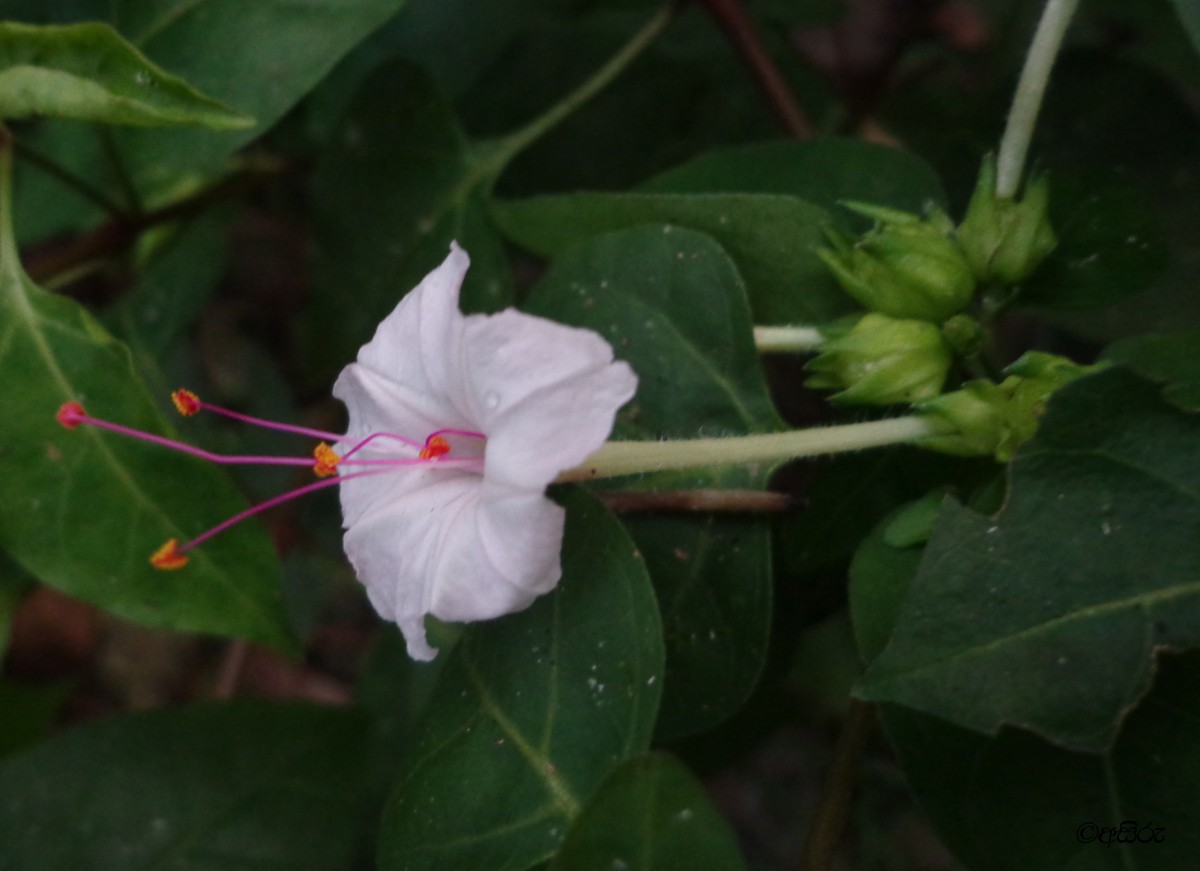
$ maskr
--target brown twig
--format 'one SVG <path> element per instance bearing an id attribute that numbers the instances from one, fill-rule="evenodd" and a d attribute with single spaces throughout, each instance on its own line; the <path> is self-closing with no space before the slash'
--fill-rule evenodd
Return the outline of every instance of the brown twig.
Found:
<path id="1" fill-rule="evenodd" d="M 218 676 L 212 692 L 212 697 L 217 700 L 226 701 L 233 698 L 238 686 L 248 650 L 248 642 L 242 639 L 233 639 L 227 645 L 221 661 Z"/>
<path id="2" fill-rule="evenodd" d="M 813 132 L 811 122 L 795 98 L 777 66 L 766 49 L 757 28 L 744 7 L 742 0 L 697 0 L 719 25 L 749 70 L 756 85 L 763 94 L 780 124 L 789 135 L 798 139 L 809 138 Z"/>
<path id="3" fill-rule="evenodd" d="M 874 705 L 851 697 L 849 710 L 836 744 L 832 762 L 820 800 L 814 813 L 797 871 L 828 871 L 833 867 L 834 853 L 843 836 L 857 777 L 858 765 L 874 725 Z"/>
<path id="4" fill-rule="evenodd" d="M 620 491 L 600 494 L 601 501 L 612 510 L 621 513 L 648 512 L 728 512 L 765 513 L 780 512 L 796 506 L 795 500 L 790 494 L 756 490 L 702 488 L 661 491 Z"/>
<path id="5" fill-rule="evenodd" d="M 143 232 L 153 227 L 198 215 L 210 206 L 242 195 L 290 171 L 288 168 L 259 169 L 230 176 L 194 194 L 159 208 L 139 214 L 116 217 L 58 249 L 30 257 L 25 265 L 27 274 L 36 282 L 41 283 L 93 261 L 118 253 L 132 246 Z"/>

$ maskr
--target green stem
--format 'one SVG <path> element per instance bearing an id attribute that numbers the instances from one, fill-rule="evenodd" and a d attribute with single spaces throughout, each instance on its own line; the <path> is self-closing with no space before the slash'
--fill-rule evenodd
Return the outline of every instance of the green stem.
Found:
<path id="1" fill-rule="evenodd" d="M 125 209 L 101 190 L 52 159 L 14 138 L 13 147 L 17 157 L 53 178 L 103 210 L 113 217 L 123 217 L 126 213 Z"/>
<path id="2" fill-rule="evenodd" d="M 926 417 L 909 416 L 861 423 L 737 437 L 667 441 L 615 441 L 606 443 L 581 465 L 560 475 L 556 482 L 588 480 L 643 473 L 716 466 L 743 465 L 780 462 L 797 458 L 839 453 L 914 441 L 949 431 L 953 427 Z"/>
<path id="3" fill-rule="evenodd" d="M 485 143 L 485 151 L 497 173 L 518 154 L 575 112 L 609 84 L 635 60 L 667 27 L 675 16 L 675 4 L 668 4 L 661 9 L 602 67 L 577 89 L 526 126 L 491 143 Z"/>
<path id="4" fill-rule="evenodd" d="M 803 353 L 816 351 L 825 339 L 818 328 L 807 326 L 754 326 L 753 332 L 756 349 L 761 353 Z"/>
<path id="5" fill-rule="evenodd" d="M 1078 0 L 1048 0 L 1037 28 L 1017 86 L 998 153 L 996 193 L 998 198 L 1011 199 L 1016 195 L 1023 172 L 1029 146 L 1052 67 Z"/>
<path id="6" fill-rule="evenodd" d="M 874 722 L 874 706 L 868 703 L 851 697 L 849 711 L 834 751 L 834 756 L 823 792 L 808 833 L 799 865 L 799 871 L 828 871 L 833 868 L 836 850 L 844 836 L 859 765 L 871 734 Z"/>

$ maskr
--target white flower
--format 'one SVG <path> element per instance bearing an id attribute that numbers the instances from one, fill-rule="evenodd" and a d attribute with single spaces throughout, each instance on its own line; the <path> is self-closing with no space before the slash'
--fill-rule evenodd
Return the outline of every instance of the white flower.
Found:
<path id="1" fill-rule="evenodd" d="M 463 315 L 458 308 L 459 290 L 470 260 L 456 244 L 445 261 L 404 298 L 338 378 L 332 393 L 349 408 L 349 431 L 337 445 L 347 554 L 378 613 L 400 625 L 413 659 L 431 660 L 437 652 L 427 643 L 423 621 L 426 613 L 453 622 L 485 620 L 523 609 L 558 583 L 565 511 L 543 495 L 546 487 L 561 472 L 580 464 L 607 440 L 617 409 L 635 394 L 637 378 L 627 364 L 613 361 L 612 349 L 598 334 L 507 309 L 495 315 Z M 373 474 L 354 474 L 350 467 L 370 462 L 399 465 Z M 420 445 L 436 448 L 416 460 Z"/>

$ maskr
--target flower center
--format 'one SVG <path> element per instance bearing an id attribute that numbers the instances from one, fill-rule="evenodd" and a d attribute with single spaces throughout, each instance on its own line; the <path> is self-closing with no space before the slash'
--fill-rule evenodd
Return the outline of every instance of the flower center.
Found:
<path id="1" fill-rule="evenodd" d="M 79 402 L 65 402 L 56 413 L 56 420 L 67 429 L 88 425 L 191 455 L 210 462 L 226 465 L 285 465 L 309 467 L 320 480 L 288 491 L 249 508 L 225 520 L 182 545 L 172 537 L 150 556 L 150 563 L 160 570 L 182 569 L 188 562 L 187 552 L 239 522 L 280 504 L 349 479 L 394 472 L 415 467 L 453 469 L 482 473 L 484 460 L 482 453 L 470 452 L 456 457 L 450 439 L 487 441 L 484 433 L 452 428 L 444 428 L 428 434 L 422 442 L 391 432 L 373 432 L 353 444 L 340 455 L 328 444 L 346 441 L 341 435 L 311 428 L 260 419 L 204 402 L 192 391 L 181 389 L 171 394 L 172 401 L 181 415 L 191 416 L 203 411 L 218 414 L 246 424 L 320 440 L 311 455 L 303 457 L 217 454 L 179 441 L 90 416 Z M 359 454 L 367 448 L 370 456 Z"/>

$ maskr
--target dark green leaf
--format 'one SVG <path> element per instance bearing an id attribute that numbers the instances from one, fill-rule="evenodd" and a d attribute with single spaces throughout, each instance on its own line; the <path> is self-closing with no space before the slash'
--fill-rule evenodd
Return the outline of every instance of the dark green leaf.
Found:
<path id="1" fill-rule="evenodd" d="M 771 431 L 782 427 L 768 396 L 754 346 L 743 284 L 728 257 L 708 236 L 679 228 L 654 226 L 604 235 L 561 256 L 529 298 L 528 311 L 600 332 L 639 375 L 638 394 L 619 414 L 615 435 L 627 439 L 683 438 Z M 746 700 L 761 670 L 766 653 L 771 601 L 769 532 L 762 519 L 737 515 L 661 514 L 625 518 L 651 573 L 662 609 L 668 653 L 666 682 L 657 735 L 677 735 L 702 730 L 727 717 Z M 734 467 L 615 481 L 613 487 L 653 491 L 699 487 L 762 488 L 770 470 Z"/>
<path id="2" fill-rule="evenodd" d="M 180 343 L 215 290 L 224 272 L 228 244 L 229 222 L 223 217 L 209 215 L 179 228 L 172 228 L 166 237 L 157 239 L 156 249 L 142 269 L 137 281 L 106 314 L 105 320 L 116 335 L 139 351 L 157 360 Z"/>
<path id="3" fill-rule="evenodd" d="M 5 712 L 0 724 L 0 757 L 8 756 L 43 739 L 51 732 L 60 709 L 75 688 L 70 682 L 59 682 L 51 684 L 27 684 L 0 680 L 0 709 Z M 0 600 L 4 598 L 4 590 L 0 588 Z M 0 610 L 5 604 L 0 601 Z M 0 857 L 0 868 L 3 861 Z"/>
<path id="4" fill-rule="evenodd" d="M 1185 29 L 1197 51 L 1200 52 L 1200 7 L 1192 0 L 1171 0 L 1181 19 Z"/>
<path id="5" fill-rule="evenodd" d="M 1119 341 L 1105 350 L 1104 358 L 1127 366 L 1146 378 L 1163 384 L 1163 397 L 1185 411 L 1200 411 L 1200 330 L 1186 330 L 1170 333 L 1133 337 Z"/>
<path id="6" fill-rule="evenodd" d="M 629 761 L 613 772 L 602 784 L 575 823 L 550 867 L 551 871 L 697 871 L 737 871 L 745 868 L 731 830 L 712 806 L 700 783 L 679 761 L 665 754 L 654 754 Z"/>
<path id="7" fill-rule="evenodd" d="M 659 700 L 663 665 L 661 625 L 649 580 L 632 542 L 611 515 L 583 491 L 566 490 L 562 498 L 568 512 L 563 552 L 563 578 L 557 589 L 524 612 L 469 627 L 453 651 L 429 703 L 428 714 L 414 735 L 407 767 L 385 811 L 378 855 L 380 869 L 524 869 L 553 854 L 589 797 L 615 765 L 648 749 Z"/>
<path id="8" fill-rule="evenodd" d="M 499 224 L 514 240 L 543 256 L 552 257 L 597 235 L 643 224 L 672 224 L 709 234 L 726 249 L 744 278 L 756 323 L 812 323 L 830 319 L 853 308 L 814 251 L 824 243 L 821 228 L 832 220 L 827 210 L 797 197 L 772 194 L 577 193 L 497 203 L 493 212 Z"/>
<path id="9" fill-rule="evenodd" d="M 1054 309 L 1099 308 L 1151 288 L 1166 270 L 1170 260 L 1166 241 L 1146 197 L 1118 173 L 1101 170 L 1082 171 L 1066 169 L 1051 174 L 1050 218 L 1058 238 L 1058 246 L 1032 276 L 1023 291 L 1022 302 Z"/>
<path id="10" fill-rule="evenodd" d="M 1191 871 L 1200 852 L 1200 835 L 1195 824 L 1195 784 L 1200 776 L 1200 750 L 1195 725 L 1200 713 L 1200 658 L 1194 653 L 1163 658 L 1152 690 L 1126 719 L 1111 751 L 1102 756 L 1068 751 L 1026 732 L 1008 729 L 991 738 L 894 705 L 882 705 L 883 721 L 923 810 L 961 862 L 975 871 L 1024 871 L 1031 868 L 1087 869 L 1091 871 Z M 1131 822 L 1140 839 L 1123 843 L 1122 825 L 1127 833 Z"/>
<path id="11" fill-rule="evenodd" d="M 1020 451 L 1012 464 L 1009 497 L 1001 511 L 990 519 L 949 501 L 944 508 L 891 640 L 864 677 L 859 692 L 869 699 L 899 703 L 992 735 L 1005 723 L 1028 728 L 1070 748 L 1095 751 L 1109 747 L 1124 714 L 1149 689 L 1156 649 L 1200 644 L 1200 541 L 1200 417 L 1185 414 L 1163 402 L 1150 384 L 1123 370 L 1113 369 L 1077 380 L 1054 397 L 1037 436 Z"/>
<path id="12" fill-rule="evenodd" d="M 935 171 L 913 153 L 860 140 L 823 139 L 804 142 L 782 141 L 716 150 L 656 177 L 641 188 L 645 191 L 659 193 L 753 193 L 794 195 L 833 212 L 841 201 L 859 201 L 920 213 L 929 203 L 945 207 L 945 195 Z"/>
<path id="13" fill-rule="evenodd" d="M 115 124 L 154 125 L 199 125 L 220 131 L 252 126 L 255 120 L 237 113 L 155 65 L 107 25 L 96 23 L 39 27 L 9 22 L 0 24 L 0 118 L 13 119 L 42 116 Z"/>
<path id="14" fill-rule="evenodd" d="M 323 369 L 334 371 L 352 358 L 359 345 L 371 338 L 376 324 L 448 253 L 449 242 L 456 239 L 471 254 L 473 263 L 463 290 L 464 307 L 471 310 L 498 310 L 513 299 L 504 252 L 482 213 L 480 197 L 493 169 L 470 149 L 445 102 L 421 71 L 406 64 L 394 64 L 377 71 L 367 82 L 343 124 L 341 138 L 327 151 L 314 180 L 318 239 L 311 344 Z"/>
<path id="15" fill-rule="evenodd" d="M 849 571 L 849 602 L 855 637 L 862 661 L 869 665 L 881 653 L 889 640 L 910 586 L 922 559 L 924 548 L 919 546 L 895 546 L 887 541 L 887 532 L 897 518 L 916 503 L 910 503 L 891 512 L 862 540 L 854 554 Z"/>
<path id="16" fill-rule="evenodd" d="M 278 566 L 266 535 L 252 523 L 243 524 L 193 552 L 191 564 L 177 572 L 163 573 L 149 566 L 149 555 L 170 537 L 185 541 L 238 510 L 240 503 L 226 477 L 209 464 L 151 445 L 87 427 L 66 430 L 55 421 L 55 414 L 66 401 L 83 401 L 89 412 L 128 426 L 161 433 L 166 425 L 135 374 L 128 350 L 114 339 L 78 304 L 35 287 L 20 268 L 6 214 L 0 225 L 0 369 L 8 386 L 0 422 L 0 475 L 5 483 L 5 498 L 0 501 L 0 543 L 30 572 L 56 587 L 129 618 L 154 625 L 243 636 L 285 646 L 289 644 L 278 586 Z"/>
<path id="17" fill-rule="evenodd" d="M 234 705 L 197 707 L 114 719 L 73 730 L 0 764 L 0 870 L 9 871 L 60 871 L 67 868 L 141 871 L 164 867 L 194 871 L 238 868 L 345 871 L 355 858 L 362 832 L 361 784 L 364 719 L 354 712 L 242 702 Z"/>
<path id="18" fill-rule="evenodd" d="M 307 0 L 300 2 L 247 3 L 242 0 L 150 0 L 117 4 L 114 25 L 151 58 L 168 67 L 208 93 L 254 116 L 257 123 L 239 134 L 226 136 L 184 131 L 123 131 L 119 137 L 125 157 L 139 181 L 151 186 L 173 179 L 180 170 L 209 169 L 269 128 L 304 95 L 355 45 L 404 5 L 404 0 Z"/>

